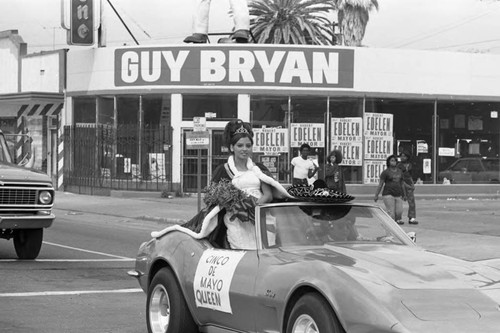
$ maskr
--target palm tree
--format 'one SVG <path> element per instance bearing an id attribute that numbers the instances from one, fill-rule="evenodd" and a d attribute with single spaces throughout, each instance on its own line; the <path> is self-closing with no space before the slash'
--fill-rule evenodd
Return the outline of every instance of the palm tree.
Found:
<path id="1" fill-rule="evenodd" d="M 338 18 L 338 22 L 343 41 L 343 45 L 350 46 L 361 46 L 362 41 L 369 18 L 369 12 L 375 8 L 378 10 L 378 0 L 333 0 L 333 4 L 337 8 Z"/>
<path id="2" fill-rule="evenodd" d="M 249 9 L 251 20 L 251 30 L 254 38 L 257 43 L 292 44 L 316 44 L 331 45 L 333 42 L 333 35 L 332 22 L 328 19 L 328 15 L 335 9 L 332 3 L 324 0 L 251 0 L 249 4 Z"/>

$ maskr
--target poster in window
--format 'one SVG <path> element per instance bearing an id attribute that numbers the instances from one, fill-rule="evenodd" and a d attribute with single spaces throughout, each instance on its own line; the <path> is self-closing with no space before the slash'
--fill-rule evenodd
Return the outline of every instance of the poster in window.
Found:
<path id="1" fill-rule="evenodd" d="M 440 128 L 443 129 L 449 129 L 449 124 L 450 126 L 449 121 L 450 123 L 449 119 L 440 119 Z"/>
<path id="2" fill-rule="evenodd" d="M 465 115 L 461 114 L 457 114 L 455 115 L 454 116 L 454 124 L 455 128 L 465 128 Z"/>
<path id="3" fill-rule="evenodd" d="M 469 116 L 468 119 L 468 130 L 483 130 L 483 121 L 481 116 Z"/>

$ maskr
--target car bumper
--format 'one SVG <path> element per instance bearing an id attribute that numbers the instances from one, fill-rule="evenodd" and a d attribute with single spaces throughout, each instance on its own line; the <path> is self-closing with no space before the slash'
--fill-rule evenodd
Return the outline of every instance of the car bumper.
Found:
<path id="1" fill-rule="evenodd" d="M 20 216 L 16 215 L 8 216 L 0 216 L 0 229 L 32 229 L 47 228 L 51 226 L 55 218 L 54 214 L 51 213 L 46 215 L 28 215 Z"/>

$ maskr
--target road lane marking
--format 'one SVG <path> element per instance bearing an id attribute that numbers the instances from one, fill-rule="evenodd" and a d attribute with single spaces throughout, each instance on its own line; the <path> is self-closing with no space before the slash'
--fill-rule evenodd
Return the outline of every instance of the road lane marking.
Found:
<path id="1" fill-rule="evenodd" d="M 43 262 L 133 262 L 136 260 L 132 258 L 128 258 L 122 259 L 116 258 L 118 259 L 36 259 L 32 260 L 10 259 L 0 259 L 0 263 L 7 262 L 22 262 L 26 261 Z"/>
<path id="2" fill-rule="evenodd" d="M 131 288 L 129 289 L 103 290 L 94 290 L 72 291 L 55 291 L 33 292 L 9 293 L 0 293 L 0 297 L 23 297 L 44 296 L 63 296 L 72 295 L 95 294 L 99 294 L 122 293 L 134 293 L 143 292 L 142 288 Z"/>
<path id="3" fill-rule="evenodd" d="M 101 252 L 88 250 L 80 248 L 73 247 L 60 244 L 53 243 L 44 241 L 43 243 L 49 245 L 65 248 L 83 252 L 101 255 L 115 258 L 124 259 L 134 259 L 132 258 L 124 257 Z"/>

